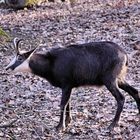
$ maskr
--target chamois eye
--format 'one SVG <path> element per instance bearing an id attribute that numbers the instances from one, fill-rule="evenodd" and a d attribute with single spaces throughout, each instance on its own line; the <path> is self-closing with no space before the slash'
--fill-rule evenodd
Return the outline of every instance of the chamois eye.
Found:
<path id="1" fill-rule="evenodd" d="M 23 61 L 24 60 L 23 56 L 19 55 L 18 58 L 19 61 Z"/>

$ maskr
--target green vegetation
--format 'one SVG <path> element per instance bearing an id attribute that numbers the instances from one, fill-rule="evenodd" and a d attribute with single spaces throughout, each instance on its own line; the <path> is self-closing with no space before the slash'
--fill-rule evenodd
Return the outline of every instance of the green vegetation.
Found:
<path id="1" fill-rule="evenodd" d="M 16 9 L 20 9 L 34 5 L 41 1 L 42 0 L 16 0 L 18 1 L 5 0 L 6 5 L 8 5 L 8 6 Z"/>
<path id="2" fill-rule="evenodd" d="M 0 46 L 4 44 L 6 44 L 4 43 L 10 39 L 10 37 L 0 26 Z"/>
<path id="3" fill-rule="evenodd" d="M 39 0 L 26 0 L 26 6 L 29 6 L 37 4 L 37 3 L 41 1 Z"/>
<path id="4" fill-rule="evenodd" d="M 3 36 L 7 38 L 9 38 L 9 36 L 0 26 L 0 37 Z"/>

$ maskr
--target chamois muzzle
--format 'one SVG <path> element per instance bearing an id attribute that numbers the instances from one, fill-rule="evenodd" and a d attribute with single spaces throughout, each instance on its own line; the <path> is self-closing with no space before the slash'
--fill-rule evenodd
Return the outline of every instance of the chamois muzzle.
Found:
<path id="1" fill-rule="evenodd" d="M 9 69 L 14 70 L 17 65 L 15 65 L 16 63 L 17 57 L 15 56 L 11 62 L 7 65 L 5 69 L 8 70 Z"/>

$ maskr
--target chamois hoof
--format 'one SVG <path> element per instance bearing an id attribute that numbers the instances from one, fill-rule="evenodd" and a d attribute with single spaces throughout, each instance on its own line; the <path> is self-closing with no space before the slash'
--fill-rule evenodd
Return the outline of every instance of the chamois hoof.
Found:
<path id="1" fill-rule="evenodd" d="M 68 119 L 67 117 L 65 121 L 66 127 L 70 125 L 72 118 L 70 117 Z"/>
<path id="2" fill-rule="evenodd" d="M 114 127 L 117 125 L 113 123 L 111 123 L 108 127 L 108 129 L 110 132 L 114 130 Z"/>
<path id="3" fill-rule="evenodd" d="M 61 133 L 65 131 L 66 129 L 67 128 L 61 125 L 57 125 L 59 126 L 56 126 L 56 132 Z"/>

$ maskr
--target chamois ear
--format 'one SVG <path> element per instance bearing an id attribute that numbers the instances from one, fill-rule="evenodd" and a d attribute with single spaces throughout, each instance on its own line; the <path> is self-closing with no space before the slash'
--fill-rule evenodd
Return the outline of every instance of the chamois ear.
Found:
<path id="1" fill-rule="evenodd" d="M 24 54 L 25 59 L 26 58 L 30 57 L 30 55 L 32 55 L 35 50 L 37 49 L 35 48 L 25 53 Z"/>
<path id="2" fill-rule="evenodd" d="M 26 56 L 28 60 L 30 59 L 35 52 L 39 47 L 39 46 L 27 52 L 27 56 Z"/>

